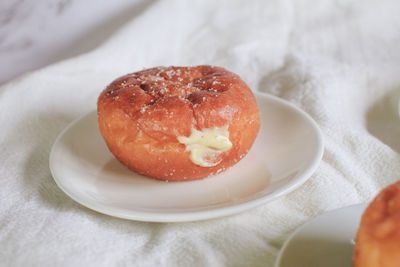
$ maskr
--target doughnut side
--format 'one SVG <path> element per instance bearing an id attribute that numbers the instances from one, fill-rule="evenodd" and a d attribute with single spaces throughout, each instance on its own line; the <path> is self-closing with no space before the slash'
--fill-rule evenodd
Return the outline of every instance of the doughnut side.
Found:
<path id="1" fill-rule="evenodd" d="M 400 266 L 400 181 L 387 187 L 376 197 L 363 214 L 357 235 L 356 240 L 355 250 L 353 258 L 353 265 L 356 267 L 375 267 L 380 266 L 391 267 Z"/>
<path id="2" fill-rule="evenodd" d="M 236 75 L 221 68 L 208 66 L 182 67 L 154 68 L 126 75 L 112 82 L 100 95 L 98 101 L 98 118 L 100 131 L 109 149 L 120 162 L 136 172 L 158 179 L 172 181 L 194 180 L 217 174 L 234 165 L 246 155 L 255 140 L 260 126 L 258 110 L 254 96 L 245 83 Z M 212 129 L 227 129 L 232 147 L 214 154 L 205 160 L 212 163 L 205 167 L 193 162 L 193 151 L 189 150 L 187 145 L 179 141 L 182 137 L 188 139 L 195 131 L 200 132 Z"/>

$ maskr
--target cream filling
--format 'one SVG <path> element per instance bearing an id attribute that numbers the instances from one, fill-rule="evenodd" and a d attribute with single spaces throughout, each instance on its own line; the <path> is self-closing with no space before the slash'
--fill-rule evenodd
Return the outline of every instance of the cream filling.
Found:
<path id="1" fill-rule="evenodd" d="M 196 129 L 192 128 L 191 135 L 188 137 L 182 136 L 178 136 L 177 138 L 179 142 L 186 145 L 186 150 L 190 152 L 190 158 L 193 163 L 200 166 L 205 167 L 212 167 L 217 165 L 221 160 L 217 161 L 216 157 L 223 152 L 228 150 L 233 146 L 229 138 L 228 124 L 222 127 L 206 128 L 200 131 Z"/>

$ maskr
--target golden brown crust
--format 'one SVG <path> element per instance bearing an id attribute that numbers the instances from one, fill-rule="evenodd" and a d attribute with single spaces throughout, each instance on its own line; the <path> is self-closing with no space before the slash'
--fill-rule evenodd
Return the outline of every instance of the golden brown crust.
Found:
<path id="1" fill-rule="evenodd" d="M 158 179 L 173 181 L 200 179 L 223 171 L 238 162 L 249 150 L 255 139 L 260 127 L 259 114 L 254 95 L 244 82 L 236 75 L 220 67 L 204 66 L 195 67 L 161 67 L 149 69 L 126 75 L 115 80 L 100 94 L 98 101 L 98 117 L 100 130 L 110 151 L 115 155 L 118 160 L 136 172 Z M 177 136 L 190 136 L 192 127 L 199 130 L 206 128 L 221 127 L 229 124 L 229 138 L 233 145 L 231 149 L 219 155 L 220 163 L 213 167 L 202 167 L 195 164 L 189 158 L 190 152 L 186 151 L 185 145 L 178 142 Z"/>
<path id="2" fill-rule="evenodd" d="M 387 187 L 382 191 L 378 195 L 368 207 L 362 217 L 360 227 L 357 234 L 353 263 L 354 267 L 396 267 L 400 266 L 400 181 Z"/>

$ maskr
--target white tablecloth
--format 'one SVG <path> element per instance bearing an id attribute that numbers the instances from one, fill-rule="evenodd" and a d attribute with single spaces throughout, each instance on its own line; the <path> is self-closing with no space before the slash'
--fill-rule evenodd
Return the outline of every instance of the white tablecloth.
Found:
<path id="1" fill-rule="evenodd" d="M 150 5 L 99 47 L 88 53 L 24 75 L 0 87 L 0 261 L 2 266 L 272 266 L 278 251 L 286 237 L 305 221 L 326 211 L 370 200 L 380 189 L 400 178 L 400 125 L 398 103 L 400 88 L 400 3 L 396 1 L 270 1 L 159 1 Z M 303 109 L 315 119 L 323 133 L 325 144 L 324 158 L 318 169 L 306 183 L 288 195 L 254 209 L 230 217 L 190 223 L 148 223 L 123 220 L 96 213 L 74 202 L 55 185 L 48 166 L 49 151 L 56 137 L 63 128 L 75 118 L 95 108 L 97 96 L 107 83 L 123 74 L 158 65 L 194 65 L 199 64 L 219 65 L 239 74 L 253 90 L 266 92 L 288 100 Z"/>

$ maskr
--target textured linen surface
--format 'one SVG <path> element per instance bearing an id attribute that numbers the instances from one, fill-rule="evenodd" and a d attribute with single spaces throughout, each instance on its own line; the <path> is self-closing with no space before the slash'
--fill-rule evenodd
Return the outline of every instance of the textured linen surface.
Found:
<path id="1" fill-rule="evenodd" d="M 400 179 L 400 126 L 398 104 L 400 88 L 400 1 L 278 1 L 161 1 L 152 3 L 106 41 L 90 52 L 24 75 L 0 87 L 0 199 L 0 261 L 2 266 L 272 266 L 284 239 L 304 222 L 326 211 L 370 200 L 383 187 Z M 323 160 L 317 170 L 307 182 L 287 196 L 234 216 L 198 222 L 182 223 L 149 223 L 124 220 L 96 213 L 74 202 L 55 185 L 48 166 L 49 151 L 56 137 L 73 119 L 95 108 L 97 97 L 106 84 L 123 74 L 158 65 L 194 65 L 199 64 L 219 65 L 239 74 L 253 90 L 272 94 L 291 102 L 311 115 L 321 128 L 325 143 Z"/>

